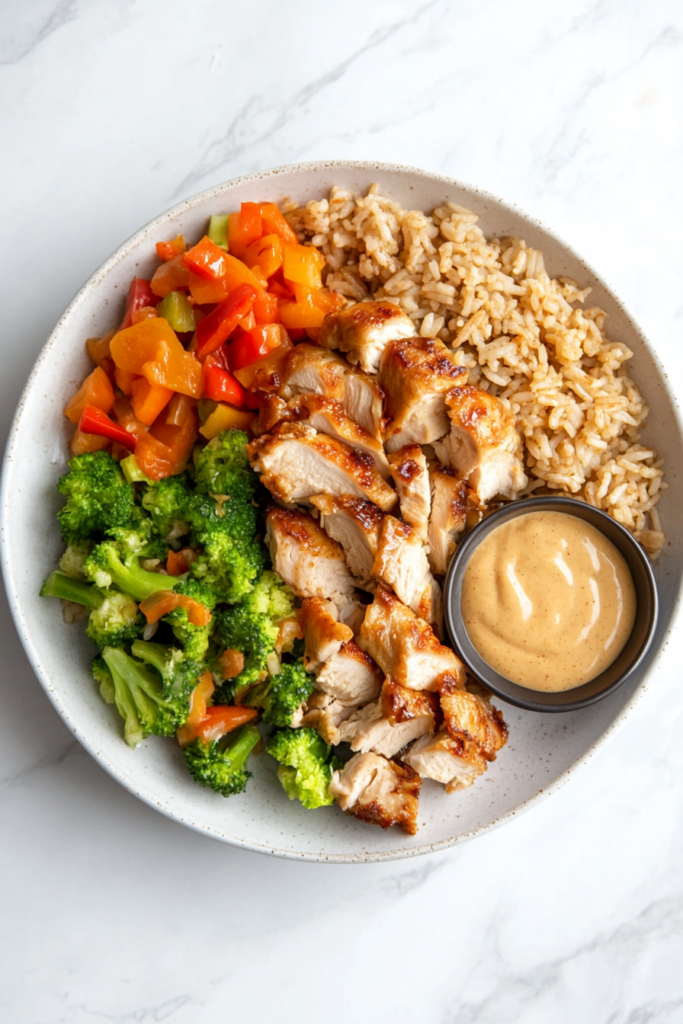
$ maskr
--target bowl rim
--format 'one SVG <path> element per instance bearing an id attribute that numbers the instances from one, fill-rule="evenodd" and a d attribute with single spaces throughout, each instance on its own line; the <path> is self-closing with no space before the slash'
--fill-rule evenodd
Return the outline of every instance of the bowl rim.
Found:
<path id="1" fill-rule="evenodd" d="M 21 425 L 23 408 L 36 378 L 67 323 L 92 289 L 152 231 L 212 197 L 218 198 L 229 188 L 289 174 L 310 173 L 322 170 L 359 170 L 421 178 L 465 191 L 522 218 L 539 229 L 573 257 L 590 276 L 605 289 L 660 371 L 660 383 L 668 396 L 679 431 L 683 436 L 683 416 L 660 358 L 614 288 L 564 240 L 540 220 L 528 214 L 515 203 L 504 200 L 487 190 L 456 178 L 407 165 L 378 161 L 332 159 L 298 162 L 239 176 L 209 187 L 175 204 L 151 219 L 128 238 L 97 268 L 73 297 L 51 331 L 35 362 L 20 396 L 7 439 L 0 482 L 0 562 L 9 605 L 16 630 L 33 671 L 61 719 L 92 757 L 122 786 L 153 809 L 201 834 L 243 849 L 293 860 L 336 863 L 369 863 L 405 859 L 444 850 L 499 828 L 555 793 L 569 781 L 570 776 L 587 765 L 625 723 L 646 691 L 646 679 L 642 681 L 603 733 L 574 761 L 546 786 L 494 820 L 457 836 L 409 847 L 353 853 L 318 853 L 282 848 L 223 834 L 189 819 L 142 790 L 104 757 L 94 740 L 80 731 L 55 692 L 28 631 L 19 601 L 9 553 L 8 502 L 14 448 Z M 652 658 L 647 675 L 654 670 L 666 647 L 666 641 L 677 627 L 681 612 L 682 587 L 680 583 L 674 602 L 669 629 Z"/>
<path id="2" fill-rule="evenodd" d="M 627 682 L 646 657 L 653 641 L 658 619 L 659 605 L 657 585 L 651 563 L 646 553 L 629 531 L 605 512 L 579 499 L 557 495 L 545 495 L 510 501 L 477 524 L 458 547 L 448 569 L 443 588 L 445 623 L 449 637 L 460 656 L 472 673 L 499 698 L 524 710 L 546 713 L 562 713 L 586 708 L 605 698 Z M 617 678 L 596 690 L 601 678 L 612 675 L 612 666 L 620 657 L 622 650 L 607 668 L 595 678 L 580 686 L 562 691 L 552 691 L 541 698 L 542 692 L 513 682 L 487 664 L 472 642 L 459 610 L 464 576 L 470 560 L 480 544 L 501 525 L 536 511 L 557 512 L 583 520 L 603 534 L 623 554 L 628 549 L 643 570 L 646 582 L 646 603 L 649 607 L 644 635 L 630 662 Z M 637 614 L 640 609 L 641 597 L 636 590 Z M 622 651 L 628 646 L 630 635 Z M 607 536 L 607 529 L 613 536 Z"/>

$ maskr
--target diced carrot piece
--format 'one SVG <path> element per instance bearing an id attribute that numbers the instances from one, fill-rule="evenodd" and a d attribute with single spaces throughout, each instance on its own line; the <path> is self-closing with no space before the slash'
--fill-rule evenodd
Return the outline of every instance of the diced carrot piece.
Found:
<path id="1" fill-rule="evenodd" d="M 213 694 L 215 687 L 211 674 L 208 670 L 198 678 L 198 682 L 190 696 L 190 709 L 185 723 L 177 732 L 177 737 L 180 743 L 184 745 L 196 739 L 198 734 L 197 730 L 200 724 L 206 716 L 207 704 Z"/>
<path id="2" fill-rule="evenodd" d="M 190 547 L 186 547 L 177 552 L 170 549 L 168 553 L 166 568 L 169 575 L 176 576 L 182 575 L 188 571 L 192 563 L 197 560 L 197 553 Z"/>
<path id="3" fill-rule="evenodd" d="M 290 244 L 298 244 L 298 239 L 295 233 L 276 204 L 271 202 L 260 203 L 262 222 L 262 229 L 264 234 L 275 233 L 279 235 L 284 241 Z"/>
<path id="4" fill-rule="evenodd" d="M 140 610 L 145 616 L 150 624 L 156 622 L 162 617 L 179 608 L 187 610 L 188 621 L 195 626 L 207 626 L 211 618 L 211 614 L 208 608 L 202 603 L 187 595 L 168 590 L 160 590 L 143 600 L 139 606 Z"/>
<path id="5" fill-rule="evenodd" d="M 162 411 L 170 402 L 174 394 L 171 389 L 161 386 L 152 384 L 144 377 L 136 377 L 131 385 L 132 405 L 134 413 L 138 420 L 147 426 L 151 426 Z"/>
<path id="6" fill-rule="evenodd" d="M 243 670 L 245 662 L 244 654 L 238 650 L 227 648 L 221 655 L 218 661 L 221 671 L 225 679 L 231 679 L 237 676 Z"/>
<path id="7" fill-rule="evenodd" d="M 77 424 L 85 407 L 93 406 L 108 414 L 113 406 L 115 399 L 114 391 L 108 376 L 101 367 L 97 366 L 93 372 L 87 377 L 78 391 L 69 401 L 64 410 L 64 414 L 72 423 Z"/>
<path id="8" fill-rule="evenodd" d="M 198 727 L 198 735 L 206 742 L 219 739 L 228 733 L 254 719 L 259 715 L 256 709 L 232 705 L 234 706 L 214 706 L 207 708 L 206 715 Z"/>
<path id="9" fill-rule="evenodd" d="M 187 287 L 189 279 L 189 270 L 183 261 L 183 256 L 179 255 L 160 266 L 153 275 L 150 286 L 153 293 L 162 298 L 175 289 Z"/>

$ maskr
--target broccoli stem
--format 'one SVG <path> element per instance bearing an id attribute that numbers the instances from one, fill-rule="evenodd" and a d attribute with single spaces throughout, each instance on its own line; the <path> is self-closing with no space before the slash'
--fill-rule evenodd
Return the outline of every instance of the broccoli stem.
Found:
<path id="1" fill-rule="evenodd" d="M 114 548 L 110 545 L 107 550 L 106 571 L 111 577 L 113 584 L 125 593 L 129 594 L 135 601 L 140 602 L 161 590 L 174 590 L 178 578 L 146 570 L 137 564 L 137 559 L 132 560 L 128 566 L 123 563 Z"/>
<path id="2" fill-rule="evenodd" d="M 224 756 L 228 756 L 233 767 L 241 769 L 243 768 L 250 754 L 260 739 L 260 735 L 255 725 L 243 727 L 236 737 L 223 751 Z"/>
<path id="3" fill-rule="evenodd" d="M 169 650 L 167 646 L 147 641 L 137 640 L 132 644 L 131 651 L 132 656 L 137 658 L 156 669 L 164 679 L 168 675 L 169 663 Z"/>
<path id="4" fill-rule="evenodd" d="M 54 597 L 82 605 L 90 609 L 100 608 L 106 596 L 96 587 L 82 580 L 77 579 L 59 571 L 53 571 L 46 579 L 40 591 L 40 596 Z"/>

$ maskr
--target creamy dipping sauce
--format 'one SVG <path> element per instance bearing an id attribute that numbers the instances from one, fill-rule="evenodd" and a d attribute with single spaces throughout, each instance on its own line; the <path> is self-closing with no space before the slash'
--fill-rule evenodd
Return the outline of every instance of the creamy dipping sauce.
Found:
<path id="1" fill-rule="evenodd" d="M 469 638 L 483 660 L 509 680 L 534 690 L 557 691 L 572 689 L 595 678 L 613 662 L 628 640 L 635 619 L 636 597 L 632 576 L 622 555 L 602 533 L 588 523 L 567 513 L 539 511 L 521 515 L 499 526 L 482 541 L 470 559 L 463 576 L 461 612 Z"/>

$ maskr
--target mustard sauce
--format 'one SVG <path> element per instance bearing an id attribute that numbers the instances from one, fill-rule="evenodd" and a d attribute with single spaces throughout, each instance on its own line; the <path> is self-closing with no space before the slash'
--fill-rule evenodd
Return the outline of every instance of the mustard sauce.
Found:
<path id="1" fill-rule="evenodd" d="M 627 642 L 635 619 L 636 597 L 632 576 L 620 552 L 603 534 L 587 522 L 566 513 L 539 511 L 518 516 L 496 528 L 481 542 L 470 559 L 463 576 L 461 612 L 471 642 L 486 663 L 512 682 L 538 691 L 561 691 L 575 688 L 595 678 L 613 662 Z"/>

